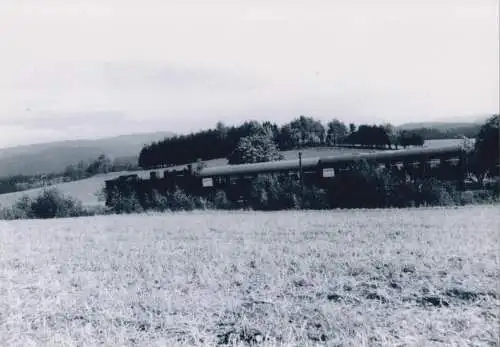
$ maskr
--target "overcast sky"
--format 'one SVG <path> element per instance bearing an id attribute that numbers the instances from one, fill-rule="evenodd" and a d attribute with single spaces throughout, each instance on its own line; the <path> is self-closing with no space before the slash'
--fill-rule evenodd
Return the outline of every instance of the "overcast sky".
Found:
<path id="1" fill-rule="evenodd" d="M 128 133 L 165 130 L 184 132 L 213 126 L 218 119 L 232 125 L 248 119 L 273 120 L 280 124 L 302 114 L 326 121 L 335 117 L 347 122 L 395 123 L 478 116 L 499 112 L 499 89 L 498 0 L 422 0 L 404 1 L 335 0 L 325 1 L 303 0 L 196 1 L 100 0 L 70 1 L 64 0 L 0 0 L 0 147 L 64 139 L 98 137 Z"/>

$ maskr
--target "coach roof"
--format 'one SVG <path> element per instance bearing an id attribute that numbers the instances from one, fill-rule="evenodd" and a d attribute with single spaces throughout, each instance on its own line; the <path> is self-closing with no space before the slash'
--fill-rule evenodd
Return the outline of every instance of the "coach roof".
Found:
<path id="1" fill-rule="evenodd" d="M 312 168 L 316 167 L 320 164 L 330 164 L 363 160 L 409 160 L 422 157 L 446 155 L 457 155 L 462 151 L 462 147 L 457 145 L 435 148 L 416 148 L 400 150 L 391 150 L 369 153 L 347 154 L 324 157 L 306 158 L 302 159 L 302 165 L 304 169 Z M 245 174 L 264 173 L 297 170 L 299 169 L 299 159 L 293 160 L 284 160 L 250 164 L 228 165 L 205 168 L 199 173 L 201 177 Z"/>
<path id="2" fill-rule="evenodd" d="M 365 153 L 353 154 L 342 156 L 334 156 L 324 157 L 320 159 L 321 164 L 330 164 L 363 160 L 375 160 L 379 161 L 390 160 L 406 160 L 424 157 L 446 155 L 457 155 L 462 152 L 462 148 L 459 144 L 450 146 L 433 148 L 416 148 L 400 150 L 390 150 L 371 153 Z"/>
<path id="3" fill-rule="evenodd" d="M 241 174 L 262 173 L 286 171 L 299 169 L 299 158 L 294 160 L 283 160 L 249 164 L 228 165 L 204 168 L 200 173 L 200 176 L 204 177 L 211 176 L 236 175 Z M 316 157 L 314 158 L 302 158 L 302 164 L 303 168 L 317 167 L 320 158 Z"/>

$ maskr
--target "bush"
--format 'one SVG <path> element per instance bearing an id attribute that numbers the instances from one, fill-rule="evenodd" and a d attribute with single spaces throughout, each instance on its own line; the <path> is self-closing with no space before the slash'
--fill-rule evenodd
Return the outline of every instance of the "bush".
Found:
<path id="1" fill-rule="evenodd" d="M 185 192 L 178 188 L 176 188 L 173 193 L 168 193 L 166 199 L 168 207 L 172 211 L 190 211 L 196 209 L 196 203 L 194 197 L 188 196 Z"/>
<path id="2" fill-rule="evenodd" d="M 466 191 L 462 193 L 460 197 L 460 201 L 461 205 L 466 205 L 473 204 L 477 203 L 474 192 L 470 191 Z"/>
<path id="3" fill-rule="evenodd" d="M 199 209 L 203 210 L 212 209 L 214 208 L 214 204 L 212 202 L 205 198 L 201 197 L 194 197 L 193 200 L 195 205 L 195 209 Z"/>
<path id="4" fill-rule="evenodd" d="M 412 181 L 398 173 L 387 169 L 380 169 L 365 162 L 360 162 L 354 166 L 353 170 L 346 172 L 341 172 L 330 185 L 327 194 L 330 206 L 344 208 L 375 208 L 425 206 L 443 206 L 460 204 L 460 195 L 452 184 L 432 179 L 428 179 Z"/>
<path id="5" fill-rule="evenodd" d="M 222 190 L 218 190 L 215 194 L 212 205 L 211 206 L 216 209 L 228 210 L 233 208 L 234 207 L 230 200 L 227 197 L 227 196 L 226 192 Z"/>
<path id="6" fill-rule="evenodd" d="M 459 195 L 454 187 L 449 184 L 433 179 L 428 179 L 418 183 L 418 192 L 417 194 L 419 205 L 442 206 L 447 206 L 459 204 Z"/>
<path id="7" fill-rule="evenodd" d="M 144 210 L 135 192 L 131 191 L 121 192 L 116 189 L 110 192 L 110 197 L 108 206 L 111 212 L 119 214 L 126 213 L 136 213 L 143 212 Z"/>
<path id="8" fill-rule="evenodd" d="M 154 189 L 152 193 L 139 196 L 131 189 L 126 189 L 121 192 L 117 189 L 110 192 L 110 198 L 108 203 L 108 207 L 111 212 L 116 214 L 129 213 L 140 213 L 146 211 L 188 211 L 196 209 L 203 209 L 212 208 L 213 204 L 205 198 L 190 196 L 177 187 L 173 192 L 166 192 L 164 195 Z"/>
<path id="9" fill-rule="evenodd" d="M 489 191 L 482 196 L 477 193 L 461 193 L 451 184 L 433 179 L 419 179 L 412 181 L 396 169 L 387 169 L 362 161 L 352 166 L 349 171 L 342 171 L 323 188 L 306 184 L 301 193 L 300 181 L 286 174 L 262 174 L 253 179 L 248 186 L 233 187 L 227 192 L 219 190 L 208 198 L 192 196 L 178 188 L 173 191 L 162 194 L 155 191 L 151 194 L 137 197 L 130 185 L 123 193 L 111 192 L 110 210 L 115 213 L 142 212 L 148 210 L 164 211 L 168 210 L 173 211 L 201 209 L 235 209 L 238 205 L 235 200 L 241 196 L 251 210 L 263 210 L 268 211 L 294 209 L 363 208 L 372 208 L 461 205 L 486 201 L 494 201 L 495 195 Z"/>
<path id="10" fill-rule="evenodd" d="M 30 208 L 29 210 L 32 217 L 44 219 L 52 218 L 73 217 L 81 216 L 85 214 L 85 210 L 80 202 L 72 198 L 63 196 L 57 189 L 48 189 L 50 190 L 45 190 L 38 196 L 31 201 Z"/>
<path id="11" fill-rule="evenodd" d="M 27 216 L 24 218 L 30 218 L 31 216 L 31 208 L 32 200 L 29 196 L 25 195 L 23 195 L 15 204 L 13 207 L 13 210 L 21 211 Z"/>
<path id="12" fill-rule="evenodd" d="M 260 175 L 253 182 L 250 193 L 249 204 L 252 209 L 259 210 L 277 210 L 300 209 L 301 207 L 305 209 L 326 209 L 330 207 L 326 190 L 313 186 L 304 186 L 302 193 L 301 190 L 300 181 L 287 175 Z"/>
<path id="13" fill-rule="evenodd" d="M 107 215 L 111 213 L 110 209 L 104 206 L 96 205 L 98 206 L 85 206 L 83 215 L 86 216 L 92 216 Z"/>
<path id="14" fill-rule="evenodd" d="M 330 208 L 327 192 L 325 189 L 321 189 L 317 187 L 313 186 L 314 187 L 308 187 L 304 189 L 304 193 L 303 206 L 304 209 L 326 209 Z"/>
<path id="15" fill-rule="evenodd" d="M 398 179 L 388 170 L 381 170 L 374 166 L 370 165 L 367 162 L 363 161 L 354 165 L 349 171 L 341 172 L 333 181 L 329 187 L 327 194 L 330 206 L 340 208 L 373 208 L 397 205 L 402 203 L 397 191 L 402 182 Z"/>
<path id="16" fill-rule="evenodd" d="M 162 212 L 160 211 L 165 211 L 169 209 L 168 202 L 166 196 L 160 194 L 157 190 L 153 190 L 151 196 L 145 196 L 142 202 L 134 197 L 134 203 L 140 205 L 135 210 L 131 210 L 131 212 L 140 212 L 148 210 L 152 210 Z M 120 213 L 119 210 L 115 212 Z"/>
<path id="17" fill-rule="evenodd" d="M 9 208 L 7 207 L 0 207 L 0 220 L 9 220 L 24 219 L 28 218 L 26 211 L 22 210 L 19 209 L 14 206 L 13 206 Z"/>
<path id="18" fill-rule="evenodd" d="M 479 204 L 489 203 L 493 203 L 498 202 L 498 196 L 495 192 L 491 190 L 487 190 L 483 189 L 484 190 L 464 191 L 459 196 L 459 200 L 461 205 Z"/>
<path id="19" fill-rule="evenodd" d="M 254 180 L 250 189 L 248 203 L 251 208 L 257 210 L 273 210 L 294 209 L 300 207 L 300 185 L 297 181 L 283 175 L 259 175 Z"/>
<path id="20" fill-rule="evenodd" d="M 92 211 L 83 207 L 81 203 L 75 199 L 62 195 L 57 189 L 53 188 L 51 189 L 43 190 L 38 196 L 31 198 L 26 195 L 22 196 L 12 207 L 0 209 L 0 218 L 5 219 L 22 219 L 33 218 L 42 219 L 86 216 L 92 214 Z"/>
<path id="21" fill-rule="evenodd" d="M 497 177 L 492 179 L 487 182 L 484 182 L 484 188 L 491 192 L 493 198 L 499 199 L 500 197 L 500 177 Z"/>
<path id="22" fill-rule="evenodd" d="M 407 182 L 402 180 L 398 180 L 394 178 L 390 178 L 391 183 L 386 186 L 386 207 L 400 208 L 409 207 L 413 207 L 418 205 L 418 190 L 415 184 L 411 182 Z"/>

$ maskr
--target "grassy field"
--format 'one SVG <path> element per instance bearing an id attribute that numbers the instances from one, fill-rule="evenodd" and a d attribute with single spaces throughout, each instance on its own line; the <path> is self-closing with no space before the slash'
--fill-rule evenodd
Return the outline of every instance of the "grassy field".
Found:
<path id="1" fill-rule="evenodd" d="M 115 216 L 51 220 L 0 222 L 0 346 L 145 346 L 216 345 L 261 342 L 265 345 L 302 346 L 499 346 L 499 240 L 500 214 L 497 206 L 475 206 L 464 208 L 259 213 L 255 212 L 208 212 Z"/>
<path id="2" fill-rule="evenodd" d="M 91 206 L 103 205 L 105 203 L 98 200 L 96 193 L 104 188 L 106 180 L 113 179 L 121 175 L 128 174 L 137 174 L 143 178 L 148 178 L 151 170 L 144 171 L 124 172 L 117 172 L 95 176 L 87 179 L 53 185 L 64 194 L 80 200 L 84 205 Z M 341 148 L 309 148 L 302 150 L 304 158 L 335 155 L 342 155 L 352 153 L 369 152 L 374 150 L 363 149 Z M 5 194 L 0 194 L 0 206 L 12 206 L 21 196 L 26 195 L 33 197 L 37 195 L 41 192 L 42 188 L 38 188 L 25 191 Z M 461 140 L 450 140 L 435 140 L 427 141 L 425 147 L 437 147 L 458 144 Z M 216 159 L 205 162 L 208 167 L 223 165 L 227 164 L 227 159 Z M 285 159 L 298 159 L 298 150 L 292 150 L 283 152 Z M 156 170 L 161 178 L 163 170 Z M 184 168 L 184 166 L 173 167 L 176 169 Z"/>

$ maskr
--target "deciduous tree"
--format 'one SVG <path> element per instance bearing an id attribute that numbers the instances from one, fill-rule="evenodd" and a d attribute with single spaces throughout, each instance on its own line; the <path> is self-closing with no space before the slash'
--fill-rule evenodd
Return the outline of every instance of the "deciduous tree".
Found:
<path id="1" fill-rule="evenodd" d="M 486 175 L 497 176 L 499 175 L 499 148 L 500 144 L 499 139 L 499 133 L 500 115 L 496 114 L 489 118 L 481 127 L 475 143 L 474 156 L 474 162 L 473 164 L 474 170 L 481 182 Z"/>
<path id="2" fill-rule="evenodd" d="M 235 164 L 256 163 L 261 162 L 274 161 L 283 159 L 283 156 L 276 145 L 268 135 L 259 133 L 241 138 L 237 146 L 228 158 L 229 164 Z"/>
<path id="3" fill-rule="evenodd" d="M 331 146 L 337 144 L 342 143 L 345 138 L 346 138 L 348 134 L 348 130 L 345 124 L 340 121 L 336 119 L 330 121 L 327 126 L 328 127 L 326 139 L 326 144 Z"/>

